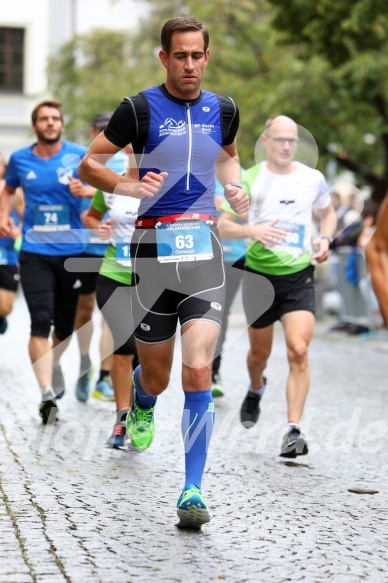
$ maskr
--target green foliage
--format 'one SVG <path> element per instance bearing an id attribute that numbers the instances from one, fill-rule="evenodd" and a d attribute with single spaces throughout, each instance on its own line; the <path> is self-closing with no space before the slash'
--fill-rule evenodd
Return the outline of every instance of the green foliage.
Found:
<path id="1" fill-rule="evenodd" d="M 154 55 L 150 58 L 144 51 L 143 43 L 136 43 L 129 33 L 101 30 L 85 35 L 77 36 L 70 42 L 62 47 L 59 53 L 51 58 L 48 65 L 49 86 L 53 95 L 62 100 L 66 123 L 66 136 L 70 139 L 75 139 L 86 144 L 90 142 L 88 132 L 94 116 L 103 111 L 113 111 L 126 95 L 132 95 L 148 84 L 158 67 Z M 148 58 L 147 68 L 143 65 Z"/>
<path id="2" fill-rule="evenodd" d="M 310 69 L 313 61 L 319 58 L 325 65 L 324 82 L 331 95 L 328 101 L 323 101 L 320 118 L 311 122 L 324 151 L 328 151 L 328 144 L 336 144 L 334 154 L 340 165 L 355 172 L 360 184 L 367 184 L 373 188 L 373 197 L 379 201 L 384 197 L 388 184 L 388 106 L 386 98 L 388 91 L 387 71 L 388 63 L 388 31 L 387 4 L 385 0 L 314 0 L 289 0 L 286 4 L 280 0 L 268 0 L 276 9 L 272 23 L 280 35 L 283 45 L 297 47 L 297 56 L 306 60 L 306 67 Z M 309 102 L 313 96 L 310 92 L 308 96 Z"/>
<path id="3" fill-rule="evenodd" d="M 255 145 L 263 130 L 266 119 L 279 114 L 288 115 L 311 132 L 317 142 L 320 153 L 318 167 L 325 172 L 327 161 L 334 156 L 341 167 L 353 170 L 361 186 L 367 184 L 372 186 L 376 200 L 381 199 L 388 185 L 388 110 L 386 100 L 388 92 L 388 20 L 385 0 L 251 0 L 214 0 L 200 4 L 197 0 L 148 0 L 150 14 L 135 31 L 119 33 L 104 30 L 76 37 L 49 61 L 50 87 L 54 96 L 63 100 L 67 123 L 67 136 L 89 143 L 88 130 L 94 116 L 102 110 L 114 110 L 125 95 L 131 95 L 143 88 L 163 82 L 166 73 L 158 58 L 161 25 L 170 18 L 185 15 L 195 16 L 205 23 L 210 33 L 210 58 L 203 85 L 204 89 L 231 96 L 239 106 L 241 123 L 238 138 L 238 147 L 242 165 L 248 167 L 254 163 Z"/>

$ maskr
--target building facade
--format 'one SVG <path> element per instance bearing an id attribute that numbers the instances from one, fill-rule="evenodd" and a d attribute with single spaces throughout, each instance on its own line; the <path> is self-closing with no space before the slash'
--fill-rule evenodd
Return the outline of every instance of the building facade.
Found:
<path id="1" fill-rule="evenodd" d="M 31 111 L 39 100 L 50 97 L 47 92 L 47 76 L 46 72 L 48 57 L 53 54 L 76 34 L 89 32 L 95 28 L 106 28 L 124 30 L 136 26 L 138 20 L 147 9 L 145 3 L 137 0 L 0 0 L 0 151 L 7 161 L 13 151 L 30 143 L 32 139 L 31 124 Z"/>

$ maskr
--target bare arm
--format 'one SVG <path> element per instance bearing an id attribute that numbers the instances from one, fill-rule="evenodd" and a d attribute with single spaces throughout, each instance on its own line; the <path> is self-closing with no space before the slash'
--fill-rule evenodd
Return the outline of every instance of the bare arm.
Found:
<path id="1" fill-rule="evenodd" d="M 250 239 L 261 242 L 267 246 L 272 246 L 279 243 L 286 238 L 287 232 L 274 226 L 278 221 L 278 219 L 270 222 L 265 222 L 255 225 L 246 224 L 246 215 L 234 215 L 229 212 L 222 212 L 218 224 L 221 239 Z M 245 221 L 242 225 L 241 221 Z"/>
<path id="2" fill-rule="evenodd" d="M 318 213 L 321 220 L 320 229 L 320 237 L 314 240 L 313 244 L 319 247 L 318 251 L 311 256 L 319 263 L 327 260 L 329 253 L 329 244 L 335 233 L 337 224 L 337 220 L 333 206 L 331 204 L 324 209 L 320 209 Z"/>
<path id="3" fill-rule="evenodd" d="M 134 179 L 127 175 L 123 176 L 108 168 L 105 164 L 108 159 L 121 149 L 108 140 L 103 132 L 98 135 L 89 148 L 80 165 L 78 170 L 78 174 L 81 180 L 96 188 L 106 192 L 130 196 L 137 199 L 148 198 L 154 197 L 159 191 L 167 174 L 166 172 L 159 173 L 149 172 L 139 181 Z"/>
<path id="4" fill-rule="evenodd" d="M 380 207 L 377 220 L 376 228 L 366 248 L 366 258 L 369 269 L 374 290 L 382 312 L 386 326 L 388 326 L 388 195 Z"/>
<path id="5" fill-rule="evenodd" d="M 9 217 L 11 210 L 11 196 L 14 194 L 15 190 L 10 188 L 5 184 L 3 188 L 0 195 L 0 237 L 5 237 L 9 236 L 11 227 Z"/>
<path id="6" fill-rule="evenodd" d="M 243 213 L 247 211 L 249 207 L 249 200 L 245 190 L 231 185 L 232 182 L 241 184 L 241 171 L 239 159 L 236 147 L 236 140 L 233 143 L 222 148 L 217 160 L 216 167 L 216 175 L 221 184 L 224 188 L 225 197 L 234 211 L 238 213 Z"/>
<path id="7" fill-rule="evenodd" d="M 107 219 L 106 223 L 100 223 L 105 215 L 105 213 L 97 210 L 92 207 L 90 207 L 81 214 L 81 218 L 82 222 L 86 227 L 94 232 L 97 236 L 103 240 L 108 240 L 111 235 L 111 219 Z"/>

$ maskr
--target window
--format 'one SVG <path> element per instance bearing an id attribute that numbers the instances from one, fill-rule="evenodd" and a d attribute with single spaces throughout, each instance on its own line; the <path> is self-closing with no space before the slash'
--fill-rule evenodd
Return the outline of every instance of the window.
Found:
<path id="1" fill-rule="evenodd" d="M 18 28 L 6 28 L 0 27 L 0 90 L 19 91 L 23 91 L 23 71 L 24 49 L 24 29 Z"/>

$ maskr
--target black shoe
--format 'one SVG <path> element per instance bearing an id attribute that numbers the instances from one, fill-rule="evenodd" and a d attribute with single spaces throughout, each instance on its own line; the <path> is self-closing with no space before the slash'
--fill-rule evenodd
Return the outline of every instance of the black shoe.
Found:
<path id="1" fill-rule="evenodd" d="M 0 317 L 0 334 L 4 334 L 6 332 L 8 325 L 6 317 Z"/>
<path id="2" fill-rule="evenodd" d="M 242 425 L 246 428 L 250 428 L 257 423 L 260 412 L 260 404 L 261 396 L 258 395 L 248 390 L 248 392 L 241 406 L 240 413 L 240 420 Z M 266 377 L 263 376 L 263 389 L 265 388 L 267 381 Z"/>
<path id="3" fill-rule="evenodd" d="M 306 439 L 300 428 L 296 426 L 292 426 L 285 435 L 283 439 L 280 456 L 287 458 L 295 458 L 299 455 L 306 455 L 308 452 L 308 448 L 307 444 Z"/>
<path id="4" fill-rule="evenodd" d="M 55 393 L 55 397 L 58 399 L 62 398 L 65 392 L 65 385 L 64 378 L 62 370 L 60 366 L 56 367 L 53 367 L 52 378 L 52 385 Z"/>
<path id="5" fill-rule="evenodd" d="M 57 418 L 58 409 L 54 394 L 51 390 L 48 390 L 42 394 L 42 402 L 40 403 L 39 410 L 40 415 L 42 418 L 42 424 L 48 424 L 54 423 L 57 421 L 58 417 Z"/>

